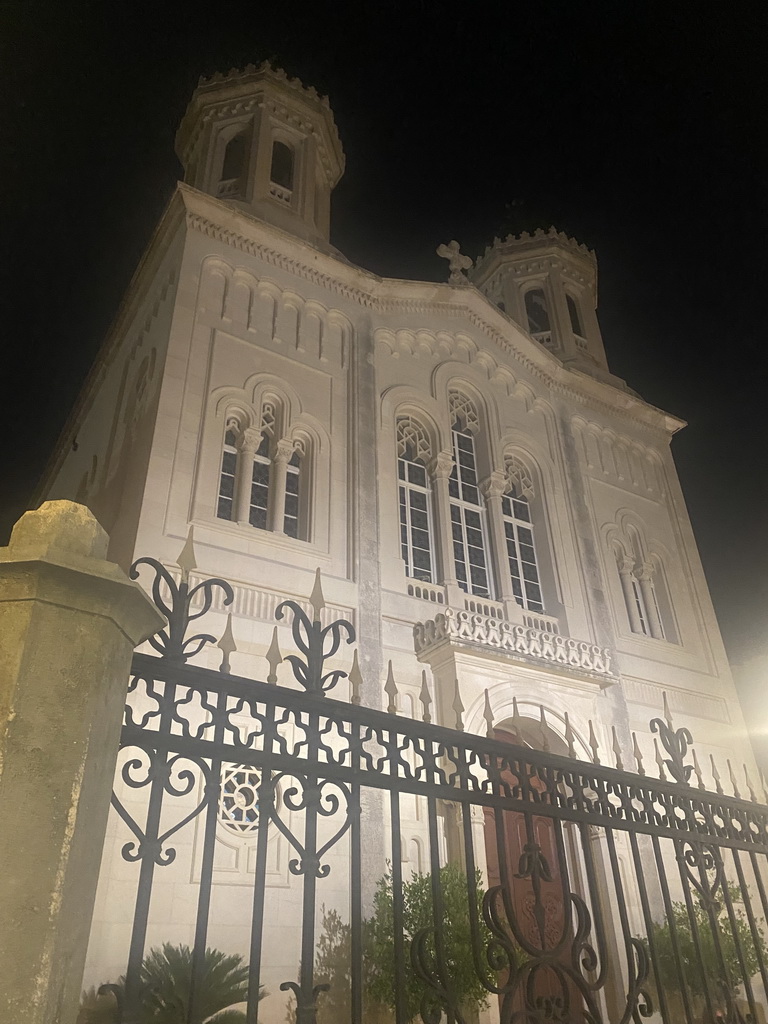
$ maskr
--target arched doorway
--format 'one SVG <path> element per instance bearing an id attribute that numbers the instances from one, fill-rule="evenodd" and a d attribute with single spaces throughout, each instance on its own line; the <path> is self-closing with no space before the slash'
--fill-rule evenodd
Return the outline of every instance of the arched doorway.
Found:
<path id="1" fill-rule="evenodd" d="M 571 974 L 573 933 L 568 844 L 561 821 L 548 815 L 486 807 L 484 832 L 491 910 L 504 927 L 517 952 L 518 977 L 515 981 L 509 972 L 507 992 L 499 997 L 502 1022 L 510 1020 L 513 1015 L 576 1024 L 584 1020 L 584 1004 L 581 993 Z M 559 754 L 567 754 L 566 744 L 548 726 L 517 714 L 494 730 L 494 739 L 513 746 L 547 750 Z M 542 793 L 545 788 L 544 783 L 534 777 L 530 784 Z M 503 774 L 513 787 L 517 782 L 511 769 Z"/>

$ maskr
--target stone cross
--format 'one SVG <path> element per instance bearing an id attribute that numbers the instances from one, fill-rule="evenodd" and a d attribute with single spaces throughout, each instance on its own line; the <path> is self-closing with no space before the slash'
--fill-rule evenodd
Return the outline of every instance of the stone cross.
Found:
<path id="1" fill-rule="evenodd" d="M 436 251 L 437 255 L 448 260 L 450 273 L 449 278 L 449 284 L 454 285 L 462 285 L 468 283 L 466 276 L 465 271 L 472 267 L 473 263 L 471 258 L 460 253 L 460 248 L 459 244 L 455 239 L 446 244 L 439 245 Z"/>

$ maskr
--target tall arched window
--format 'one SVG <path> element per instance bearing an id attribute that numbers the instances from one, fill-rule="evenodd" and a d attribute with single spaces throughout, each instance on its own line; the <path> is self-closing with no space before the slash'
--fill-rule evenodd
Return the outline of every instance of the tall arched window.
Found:
<path id="1" fill-rule="evenodd" d="M 300 538 L 300 507 L 301 457 L 298 449 L 294 449 L 293 453 L 286 467 L 284 519 L 284 533 L 288 536 L 295 538 Z"/>
<path id="2" fill-rule="evenodd" d="M 525 308 L 528 324 L 529 333 L 536 339 L 545 344 L 551 340 L 551 326 L 547 298 L 543 289 L 537 288 L 525 292 Z"/>
<path id="3" fill-rule="evenodd" d="M 485 513 L 478 486 L 474 433 L 478 424 L 477 412 L 471 402 L 459 393 L 453 392 L 449 395 L 452 417 L 452 438 L 454 463 L 449 482 L 450 512 L 456 575 L 460 588 L 471 595 L 491 597 L 485 530 Z"/>
<path id="4" fill-rule="evenodd" d="M 430 490 L 426 464 L 430 454 L 430 448 L 427 436 L 421 425 L 409 417 L 397 419 L 397 462 L 399 486 L 399 511 L 401 551 L 407 576 L 426 582 L 434 582 L 435 569 L 432 539 L 432 519 Z"/>
<path id="5" fill-rule="evenodd" d="M 268 529 L 270 487 L 270 481 L 272 461 L 270 457 L 270 437 L 265 429 L 261 435 L 260 443 L 253 456 L 248 522 L 257 529 Z"/>
<path id="6" fill-rule="evenodd" d="M 233 520 L 233 511 L 237 462 L 237 433 L 239 429 L 239 425 L 233 422 L 226 430 L 222 455 L 217 506 L 217 517 L 228 520 Z"/>
<path id="7" fill-rule="evenodd" d="M 502 509 L 508 561 L 514 597 L 527 610 L 541 613 L 544 609 L 534 538 L 534 531 L 529 500 L 533 495 L 533 484 L 527 468 L 516 459 L 508 459 L 506 466 L 506 474 L 509 486 L 502 498 Z"/>
<path id="8" fill-rule="evenodd" d="M 289 191 L 293 190 L 294 164 L 294 150 L 287 144 L 278 139 L 273 141 L 270 176 L 271 182 Z"/>

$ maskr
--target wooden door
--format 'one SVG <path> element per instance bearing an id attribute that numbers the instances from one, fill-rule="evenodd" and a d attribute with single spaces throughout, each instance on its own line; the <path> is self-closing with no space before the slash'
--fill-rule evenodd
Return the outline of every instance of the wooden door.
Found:
<path id="1" fill-rule="evenodd" d="M 558 822 L 544 815 L 526 815 L 521 812 L 501 811 L 503 845 L 498 840 L 496 815 L 493 809 L 485 808 L 485 841 L 489 887 L 502 885 L 504 878 L 500 863 L 500 854 L 506 858 L 506 878 L 512 911 L 519 931 L 537 955 L 519 950 L 519 963 L 547 958 L 547 954 L 557 952 L 553 957 L 554 964 L 569 965 L 572 933 L 569 908 L 564 894 L 569 892 L 567 870 L 562 852 L 558 852 Z M 576 986 L 549 966 L 533 971 L 532 993 L 533 1001 L 542 1019 L 576 1024 L 583 1020 L 583 1005 Z M 497 729 L 493 737 L 503 742 L 516 743 L 516 736 Z M 523 1011 L 525 980 L 514 1002 L 513 1012 Z"/>

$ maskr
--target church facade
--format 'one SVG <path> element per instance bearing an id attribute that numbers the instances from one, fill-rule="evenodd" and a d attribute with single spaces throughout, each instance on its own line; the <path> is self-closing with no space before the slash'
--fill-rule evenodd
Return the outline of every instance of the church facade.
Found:
<path id="1" fill-rule="evenodd" d="M 147 554 L 173 567 L 192 527 L 197 577 L 222 576 L 234 586 L 232 671 L 265 679 L 277 605 L 286 598 L 306 602 L 319 566 L 329 618 L 347 617 L 357 628 L 361 703 L 417 718 L 428 695 L 434 722 L 483 733 L 488 706 L 497 724 L 517 719 L 530 745 L 564 746 L 568 733 L 582 759 L 621 748 L 654 763 L 654 741 L 647 724 L 667 697 L 671 711 L 696 737 L 699 759 L 750 761 L 743 722 L 669 446 L 683 422 L 645 402 L 608 368 L 597 316 L 596 254 L 554 229 L 494 242 L 472 268 L 455 246 L 444 246 L 450 279 L 444 284 L 382 278 L 351 264 L 329 243 L 331 194 L 345 167 L 342 147 L 327 100 L 266 65 L 200 82 L 175 139 L 185 174 L 159 224 L 51 465 L 43 496 L 75 499 L 89 505 L 111 536 L 110 556 L 125 566 Z M 130 923 L 130 867 L 119 857 L 124 836 L 116 819 L 107 838 L 86 983 L 99 983 L 122 973 Z M 233 952 L 247 941 L 236 911 L 252 871 L 253 837 L 222 805 L 219 842 L 220 916 L 212 922 L 212 943 Z M 200 869 L 193 835 L 160 899 L 164 910 L 148 941 L 190 941 L 194 920 L 189 892 Z M 287 973 L 292 891 L 279 836 L 273 843 L 267 883 L 281 894 L 272 968 L 277 981 Z M 424 821 L 415 802 L 401 819 L 403 859 L 406 869 L 425 872 Z M 290 671 L 285 663 L 276 668 L 277 682 L 290 686 Z M 292 646 L 286 626 L 275 634 L 284 653 Z M 223 630 L 226 609 L 215 607 L 211 614 Z M 216 650 L 201 656 L 217 668 Z"/>

